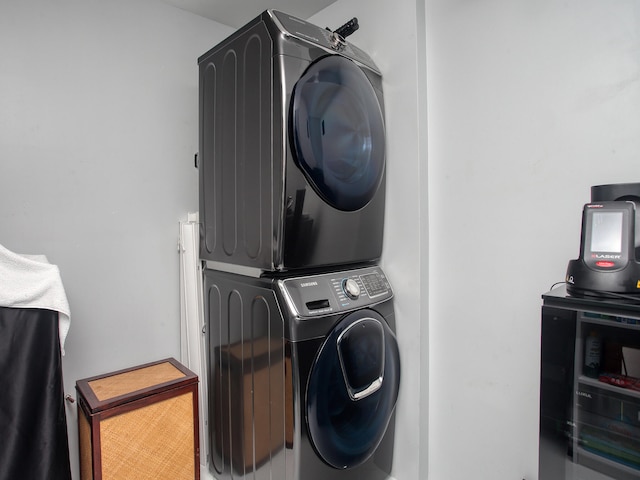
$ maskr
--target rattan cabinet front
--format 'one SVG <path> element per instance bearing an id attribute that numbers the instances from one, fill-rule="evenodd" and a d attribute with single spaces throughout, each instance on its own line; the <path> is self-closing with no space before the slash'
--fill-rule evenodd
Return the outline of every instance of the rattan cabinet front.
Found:
<path id="1" fill-rule="evenodd" d="M 76 386 L 79 402 L 78 419 L 81 480 L 199 480 L 198 397 L 197 391 L 198 379 L 196 375 L 174 359 L 170 358 L 164 360 L 77 381 Z"/>

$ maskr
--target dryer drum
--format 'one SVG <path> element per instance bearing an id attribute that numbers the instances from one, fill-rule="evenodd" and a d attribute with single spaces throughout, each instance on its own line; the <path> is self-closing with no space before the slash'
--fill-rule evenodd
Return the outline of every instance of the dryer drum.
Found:
<path id="1" fill-rule="evenodd" d="M 322 58 L 312 64 L 296 84 L 291 105 L 292 150 L 297 164 L 317 193 L 330 205 L 343 211 L 355 211 L 365 206 L 374 196 L 382 179 L 385 166 L 385 136 L 383 115 L 373 87 L 363 71 L 350 60 L 340 56 L 331 55 Z"/>
<path id="2" fill-rule="evenodd" d="M 311 441 L 320 457 L 334 468 L 343 469 L 355 467 L 369 459 L 382 440 L 394 410 L 398 394 L 400 375 L 399 351 L 394 334 L 381 316 L 373 310 L 363 309 L 346 316 L 333 330 L 325 340 L 314 362 L 309 378 L 306 403 L 306 415 Z M 351 389 L 357 389 L 361 392 L 368 391 L 365 395 L 355 398 Z M 377 380 L 381 382 L 373 390 L 365 387 L 376 384 Z"/>

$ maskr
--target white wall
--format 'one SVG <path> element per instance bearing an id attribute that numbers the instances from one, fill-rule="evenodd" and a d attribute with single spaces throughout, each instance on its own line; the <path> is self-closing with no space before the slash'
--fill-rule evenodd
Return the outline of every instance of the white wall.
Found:
<path id="1" fill-rule="evenodd" d="M 357 15 L 362 28 L 350 39 L 371 54 L 384 73 L 388 143 L 388 199 L 383 266 L 393 282 L 403 367 L 398 413 L 394 478 L 438 480 L 536 478 L 540 294 L 563 276 L 567 260 L 577 255 L 581 208 L 592 184 L 640 181 L 637 157 L 640 147 L 640 4 L 635 0 L 502 1 L 422 0 L 400 2 L 341 0 L 310 20 L 333 27 Z M 71 393 L 76 379 L 178 353 L 177 220 L 197 207 L 197 173 L 191 162 L 197 147 L 197 57 L 232 30 L 152 0 L 2 2 L 0 16 L 0 243 L 17 252 L 43 253 L 60 266 L 71 304 L 72 324 L 64 361 L 65 384 Z M 70 410 L 71 453 L 76 456 L 75 412 Z"/>
<path id="2" fill-rule="evenodd" d="M 427 364 L 421 365 L 421 353 L 427 341 L 426 319 L 427 281 L 426 255 L 427 239 L 422 230 L 426 227 L 427 211 L 421 200 L 421 192 L 426 199 L 426 179 L 422 179 L 420 156 L 427 156 L 421 150 L 420 138 L 427 127 L 421 123 L 421 95 L 418 89 L 419 76 L 424 73 L 417 62 L 418 37 L 422 34 L 414 1 L 401 3 L 384 0 L 340 0 L 310 19 L 315 24 L 336 28 L 353 17 L 358 17 L 360 29 L 348 39 L 371 55 L 383 74 L 387 141 L 387 194 L 384 244 L 381 264 L 391 281 L 395 295 L 396 331 L 400 349 L 402 373 L 399 398 L 396 410 L 396 436 L 392 477 L 402 480 L 422 478 L 419 470 L 426 467 L 426 457 L 421 459 L 420 451 L 421 439 L 427 419 L 428 397 L 422 390 L 421 377 L 426 378 Z"/>
<path id="3" fill-rule="evenodd" d="M 63 363 L 66 391 L 75 395 L 74 386 L 77 379 L 179 354 L 178 221 L 197 208 L 197 174 L 192 157 L 197 150 L 198 98 L 197 57 L 230 33 L 232 29 L 184 12 L 155 0 L 122 0 L 98 1 L 76 0 L 28 0 L 19 2 L 1 2 L 0 11 L 0 244 L 19 253 L 45 253 L 52 263 L 59 265 L 71 308 L 71 326 Z M 77 477 L 77 430 L 74 406 L 68 410 L 72 463 Z"/>
<path id="4" fill-rule="evenodd" d="M 429 480 L 485 479 L 510 480 L 537 479 L 537 458 L 540 295 L 555 282 L 563 280 L 567 262 L 578 255 L 582 203 L 589 202 L 589 186 L 599 183 L 640 182 L 640 3 L 635 0 L 500 1 L 426 0 L 427 38 L 427 88 L 429 129 L 430 301 L 429 324 L 430 344 L 429 387 L 430 391 Z"/>

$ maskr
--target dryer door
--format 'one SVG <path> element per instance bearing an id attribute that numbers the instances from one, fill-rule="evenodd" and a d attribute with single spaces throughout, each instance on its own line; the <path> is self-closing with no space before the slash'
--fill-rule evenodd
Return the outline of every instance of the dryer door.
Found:
<path id="1" fill-rule="evenodd" d="M 340 210 L 355 211 L 365 206 L 373 198 L 383 177 L 385 162 L 385 135 L 382 109 L 377 94 L 368 78 L 354 62 L 338 55 L 330 55 L 322 58 L 312 64 L 296 84 L 293 94 L 291 113 L 291 128 L 292 148 L 296 162 L 314 189 L 327 203 Z"/>
<path id="2" fill-rule="evenodd" d="M 398 394 L 400 375 L 400 365 L 398 348 L 395 336 L 381 315 L 372 310 L 364 309 L 349 314 L 333 329 L 324 342 L 313 364 L 308 382 L 306 401 L 306 415 L 310 438 L 317 452 L 324 461 L 335 468 L 343 469 L 357 466 L 369 459 L 382 440 L 394 410 Z"/>

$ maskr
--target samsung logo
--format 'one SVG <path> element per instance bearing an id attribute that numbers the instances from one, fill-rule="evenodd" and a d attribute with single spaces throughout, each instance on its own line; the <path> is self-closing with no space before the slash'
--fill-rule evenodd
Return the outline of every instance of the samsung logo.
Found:
<path id="1" fill-rule="evenodd" d="M 314 286 L 318 286 L 318 283 L 316 281 L 312 281 L 312 282 L 301 283 L 300 285 L 302 288 Z"/>

